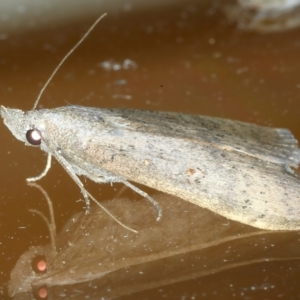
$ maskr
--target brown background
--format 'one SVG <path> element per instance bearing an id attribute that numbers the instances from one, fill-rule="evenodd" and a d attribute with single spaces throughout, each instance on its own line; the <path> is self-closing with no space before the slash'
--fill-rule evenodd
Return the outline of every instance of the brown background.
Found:
<path id="1" fill-rule="evenodd" d="M 221 11 L 217 1 L 182 1 L 153 3 L 149 8 L 143 0 L 138 4 L 124 5 L 121 0 L 111 6 L 108 1 L 103 3 L 88 1 L 84 9 L 69 1 L 70 17 L 67 8 L 53 11 L 55 15 L 47 14 L 47 7 L 42 10 L 28 9 L 22 15 L 18 24 L 16 15 L 4 23 L 3 18 L 0 45 L 0 83 L 1 105 L 26 110 L 30 110 L 41 87 L 65 53 L 73 46 L 96 18 L 105 11 L 110 12 L 74 54 L 67 61 L 47 88 L 38 107 L 51 108 L 71 104 L 100 107 L 129 108 L 173 111 L 200 114 L 228 118 L 265 125 L 288 128 L 300 139 L 299 113 L 300 105 L 300 29 L 268 35 L 241 31 L 227 21 Z M 39 191 L 26 186 L 25 178 L 39 174 L 44 168 L 46 157 L 38 148 L 24 147 L 2 124 L 1 129 L 0 166 L 0 231 L 0 279 L 3 290 L 9 277 L 9 273 L 20 255 L 31 245 L 47 243 L 47 230 L 41 219 L 27 211 L 32 208 L 48 211 Z M 300 293 L 299 283 L 300 261 L 264 263 L 230 270 L 173 286 L 145 293 L 149 299 L 156 299 L 163 296 L 167 299 L 181 299 L 186 294 L 186 299 L 207 298 L 220 299 L 224 297 L 267 299 L 278 297 L 293 299 Z M 74 212 L 82 209 L 84 203 L 75 201 L 81 197 L 78 189 L 62 168 L 55 162 L 46 178 L 40 182 L 50 195 L 54 203 L 59 228 Z M 88 189 L 100 199 L 112 198 L 121 186 L 97 185 L 87 182 Z M 134 61 L 138 67 L 129 70 L 107 71 L 99 66 L 102 62 L 112 60 L 121 64 L 126 58 Z M 127 195 L 137 197 L 133 192 L 128 191 Z"/>

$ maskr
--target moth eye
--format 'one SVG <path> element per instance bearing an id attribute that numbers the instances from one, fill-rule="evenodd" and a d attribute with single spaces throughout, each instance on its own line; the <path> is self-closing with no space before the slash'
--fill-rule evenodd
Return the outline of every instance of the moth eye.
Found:
<path id="1" fill-rule="evenodd" d="M 36 146 L 41 144 L 41 134 L 39 130 L 35 129 L 31 129 L 26 132 L 26 138 L 28 142 L 32 145 Z"/>
<path id="2" fill-rule="evenodd" d="M 42 286 L 37 289 L 34 289 L 33 292 L 34 298 L 37 300 L 47 300 L 48 298 L 48 290 L 46 286 Z"/>
<path id="3" fill-rule="evenodd" d="M 37 256 L 33 259 L 31 264 L 32 266 L 32 268 L 35 273 L 42 274 L 46 273 L 47 269 L 47 264 L 45 256 L 40 255 L 38 256 Z"/>

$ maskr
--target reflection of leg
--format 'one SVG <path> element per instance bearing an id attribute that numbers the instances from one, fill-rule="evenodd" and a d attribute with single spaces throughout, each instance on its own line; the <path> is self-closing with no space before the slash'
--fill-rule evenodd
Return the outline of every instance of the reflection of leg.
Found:
<path id="1" fill-rule="evenodd" d="M 46 166 L 44 170 L 39 176 L 28 178 L 25 180 L 28 182 L 33 182 L 39 180 L 46 175 L 49 170 L 51 166 L 51 161 L 52 155 L 49 153 L 48 153 Z"/>
<path id="2" fill-rule="evenodd" d="M 128 187 L 125 185 L 123 187 L 119 189 L 119 190 L 114 197 L 115 198 L 119 198 Z"/>
<path id="3" fill-rule="evenodd" d="M 137 193 L 141 195 L 145 198 L 151 203 L 153 204 L 156 209 L 157 209 L 158 213 L 157 221 L 160 221 L 162 216 L 162 212 L 161 208 L 157 202 L 145 192 L 128 182 L 129 181 L 124 180 L 123 183 Z"/>
<path id="4" fill-rule="evenodd" d="M 86 191 L 87 194 L 89 198 L 93 200 L 100 208 L 114 220 L 121 226 L 126 229 L 135 233 L 137 233 L 139 232 L 133 229 L 128 226 L 127 226 L 120 221 L 109 211 L 94 198 L 90 193 Z"/>
<path id="5" fill-rule="evenodd" d="M 48 204 L 49 211 L 50 215 L 50 222 L 47 218 L 43 213 L 34 209 L 30 209 L 28 210 L 39 215 L 45 222 L 49 230 L 51 242 L 52 249 L 56 254 L 56 245 L 55 241 L 56 235 L 56 227 L 53 208 L 52 202 L 47 192 L 39 185 L 35 183 L 28 183 L 28 185 L 36 188 L 40 190 L 44 196 Z"/>

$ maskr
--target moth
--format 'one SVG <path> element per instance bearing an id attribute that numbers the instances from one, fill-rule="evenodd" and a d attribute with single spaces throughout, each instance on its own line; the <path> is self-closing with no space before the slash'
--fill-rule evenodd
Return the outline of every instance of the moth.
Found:
<path id="1" fill-rule="evenodd" d="M 101 16 L 85 35 L 65 57 L 49 78 L 37 99 L 33 110 L 25 111 L 1 106 L 1 115 L 5 124 L 16 138 L 29 146 L 36 146 L 48 154 L 47 166 L 42 175 L 27 180 L 34 181 L 45 176 L 51 165 L 51 157 L 54 156 L 79 187 L 86 201 L 88 212 L 90 199 L 97 201 L 85 188 L 78 176 L 84 176 L 97 183 L 110 183 L 119 182 L 123 183 L 153 203 L 158 211 L 158 220 L 162 219 L 162 210 L 155 200 L 132 183 L 139 183 L 190 202 L 233 220 L 259 228 L 271 230 L 300 230 L 300 183 L 292 168 L 297 168 L 300 160 L 300 152 L 297 141 L 289 130 L 280 128 L 271 128 L 230 120 L 204 116 L 145 110 L 94 108 L 81 106 L 65 106 L 57 108 L 36 110 L 36 106 L 44 89 L 62 64 L 103 16 Z"/>

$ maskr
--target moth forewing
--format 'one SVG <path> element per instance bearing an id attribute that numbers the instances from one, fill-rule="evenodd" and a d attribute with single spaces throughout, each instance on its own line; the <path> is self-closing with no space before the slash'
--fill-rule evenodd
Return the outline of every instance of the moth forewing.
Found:
<path id="1" fill-rule="evenodd" d="M 300 216 L 299 181 L 289 168 L 299 163 L 299 151 L 296 140 L 288 130 L 265 127 L 222 119 L 172 113 L 131 110 L 115 110 L 91 108 L 76 106 L 68 106 L 50 110 L 31 111 L 23 115 L 22 126 L 14 127 L 14 122 L 8 125 L 7 119 L 12 120 L 9 109 L 5 109 L 4 120 L 13 133 L 26 139 L 24 133 L 28 127 L 38 129 L 47 145 L 50 151 L 60 150 L 59 155 L 67 161 L 75 175 L 83 175 L 98 183 L 133 181 L 176 196 L 234 220 L 264 229 L 285 230 L 295 230 L 300 228 Z"/>

